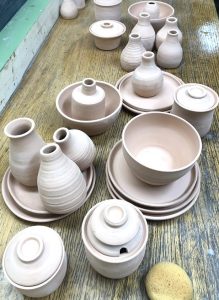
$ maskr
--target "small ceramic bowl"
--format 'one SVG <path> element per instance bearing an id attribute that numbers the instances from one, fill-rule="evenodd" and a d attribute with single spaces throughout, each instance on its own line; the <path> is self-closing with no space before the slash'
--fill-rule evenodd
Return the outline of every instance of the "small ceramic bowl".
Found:
<path id="1" fill-rule="evenodd" d="M 196 128 L 201 137 L 205 136 L 210 130 L 213 119 L 214 112 L 218 104 L 218 94 L 212 89 L 207 86 L 199 84 L 193 83 L 188 83 L 190 84 L 185 84 L 178 88 L 177 89 L 174 96 L 174 103 L 171 112 L 172 114 L 180 116 L 186 120 Z"/>
<path id="2" fill-rule="evenodd" d="M 111 127 L 116 120 L 121 110 L 122 104 L 122 99 L 118 90 L 112 85 L 108 83 L 100 81 L 97 81 L 97 85 L 103 88 L 105 92 L 105 117 L 100 119 L 93 120 L 87 121 L 77 119 L 71 116 L 71 97 L 73 89 L 81 84 L 81 82 L 74 83 L 64 88 L 58 95 L 56 99 L 56 107 L 63 120 L 66 127 L 82 130 L 86 133 L 91 136 L 100 134 L 104 132 Z"/>
<path id="3" fill-rule="evenodd" d="M 7 280 L 23 294 L 29 297 L 43 297 L 47 296 L 56 290 L 62 282 L 65 276 L 67 268 L 67 258 L 61 238 L 54 230 L 44 226 L 33 226 L 25 229 L 16 234 L 9 243 L 6 248 L 3 257 L 3 270 Z M 54 253 L 54 247 L 56 250 Z"/>
<path id="4" fill-rule="evenodd" d="M 110 20 L 115 20 L 120 21 L 121 17 L 121 8 L 122 0 L 94 0 L 94 5 L 95 17 L 96 21 L 109 19 Z"/>
<path id="5" fill-rule="evenodd" d="M 82 225 L 82 237 L 84 244 L 87 258 L 94 269 L 103 276 L 110 278 L 122 278 L 127 276 L 134 272 L 139 266 L 144 256 L 145 252 L 148 235 L 148 229 L 146 221 L 139 209 L 127 202 L 122 200 L 113 199 L 103 201 L 94 206 L 87 214 L 84 219 Z"/>
<path id="6" fill-rule="evenodd" d="M 141 180 L 149 184 L 156 185 L 165 185 L 178 179 L 187 173 L 194 165 L 201 153 L 202 143 L 199 135 L 194 127 L 182 118 L 163 112 L 151 112 L 149 113 L 145 113 L 134 118 L 129 121 L 124 128 L 122 135 L 123 152 L 125 159 L 133 174 Z"/>
<path id="7" fill-rule="evenodd" d="M 150 20 L 153 27 L 156 32 L 164 26 L 166 19 L 166 18 L 170 17 L 174 15 L 174 8 L 170 5 L 164 2 L 156 1 L 152 1 L 155 2 L 159 5 L 159 7 L 160 13 L 159 18 Z M 143 11 L 145 7 L 147 1 L 140 1 L 142 2 L 137 2 L 128 7 L 128 13 L 134 23 L 136 23 L 138 20 L 139 13 Z"/>
<path id="8" fill-rule="evenodd" d="M 111 50 L 115 49 L 119 47 L 122 35 L 125 33 L 126 29 L 125 25 L 122 23 L 118 21 L 110 20 L 101 20 L 103 21 L 98 21 L 92 24 L 89 29 L 90 33 L 94 36 L 94 41 L 97 48 L 103 50 Z"/>

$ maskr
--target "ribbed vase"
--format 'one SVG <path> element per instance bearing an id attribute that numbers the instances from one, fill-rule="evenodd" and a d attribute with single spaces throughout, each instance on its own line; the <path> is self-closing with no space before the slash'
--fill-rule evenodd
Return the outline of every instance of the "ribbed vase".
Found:
<path id="1" fill-rule="evenodd" d="M 160 14 L 160 9 L 158 4 L 157 1 L 147 1 L 143 9 L 143 12 L 146 12 L 150 14 L 151 19 L 158 19 Z"/>

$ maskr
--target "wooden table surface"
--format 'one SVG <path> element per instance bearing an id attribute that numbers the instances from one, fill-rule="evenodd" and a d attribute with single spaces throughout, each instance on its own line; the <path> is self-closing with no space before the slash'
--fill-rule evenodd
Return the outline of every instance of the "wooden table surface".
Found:
<path id="1" fill-rule="evenodd" d="M 218 114 L 214 116 L 213 126 L 207 136 L 203 138 L 203 148 L 201 157 L 199 161 L 202 175 L 201 192 L 199 198 L 194 207 L 184 215 L 172 220 L 157 222 L 149 222 L 149 237 L 144 259 L 138 270 L 127 278 L 120 280 L 112 280 L 102 277 L 92 269 L 86 259 L 80 232 L 82 221 L 86 213 L 92 206 L 100 201 L 111 198 L 106 186 L 105 175 L 105 165 L 109 152 L 113 146 L 120 138 L 124 125 L 134 116 L 123 109 L 117 121 L 112 128 L 103 134 L 92 138 L 97 148 L 97 153 L 95 164 L 97 179 L 94 191 L 90 199 L 81 209 L 64 219 L 46 225 L 56 230 L 61 236 L 64 241 L 68 257 L 68 269 L 66 277 L 60 288 L 47 299 L 147 299 L 144 284 L 144 278 L 150 268 L 156 263 L 162 261 L 175 262 L 184 268 L 192 280 L 194 289 L 194 300 L 219 299 L 219 287 L 218 276 L 219 272 L 218 247 L 219 218 L 218 209 L 218 172 L 219 168 L 218 155 Z M 1 132 L 0 155 L 0 178 L 2 178 L 8 166 L 8 149 L 9 141 L 3 134 L 3 128 L 11 120 L 18 117 L 27 116 L 34 119 L 38 131 L 47 142 L 52 141 L 53 132 L 63 125 L 62 121 L 55 108 L 55 99 L 60 90 L 69 84 L 87 77 L 91 77 L 114 84 L 125 72 L 121 69 L 119 61 L 120 54 L 127 41 L 128 34 L 132 30 L 132 25 L 127 13 L 127 7 L 135 1 L 125 0 L 123 4 L 123 16 L 122 21 L 127 25 L 127 32 L 120 47 L 113 51 L 106 52 L 96 49 L 87 28 L 95 20 L 91 1 L 87 1 L 86 8 L 80 12 L 78 18 L 70 21 L 59 19 L 35 61 L 0 119 Z M 183 45 L 184 53 L 183 61 L 179 68 L 168 71 L 181 78 L 186 83 L 193 82 L 205 84 L 219 92 L 219 23 L 213 0 L 200 1 L 196 0 L 187 1 L 175 0 L 168 1 L 175 9 L 175 14 L 178 18 L 181 29 L 184 35 Z M 7 208 L 1 195 L 0 208 L 0 228 L 1 232 L 0 253 L 1 258 L 8 242 L 18 231 L 34 224 L 23 221 L 14 216 Z M 0 299 L 25 299 L 5 279 L 1 267 L 0 272 Z"/>

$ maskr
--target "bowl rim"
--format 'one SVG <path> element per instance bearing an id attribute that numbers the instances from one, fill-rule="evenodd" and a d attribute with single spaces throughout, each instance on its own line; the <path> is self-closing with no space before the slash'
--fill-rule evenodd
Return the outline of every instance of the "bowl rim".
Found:
<path id="1" fill-rule="evenodd" d="M 87 241 L 86 230 L 86 225 L 94 210 L 100 205 L 104 201 L 102 201 L 93 206 L 86 214 L 83 220 L 81 228 L 81 234 L 84 245 L 87 251 L 98 260 L 106 263 L 110 263 L 115 265 L 117 264 L 124 263 L 133 259 L 137 257 L 142 251 L 145 248 L 148 241 L 148 225 L 146 220 L 141 212 L 139 208 L 136 207 L 132 204 L 127 201 L 123 200 L 119 200 L 120 201 L 124 201 L 133 206 L 141 218 L 141 221 L 145 229 L 145 240 L 144 240 L 139 248 L 133 255 L 129 256 L 124 256 L 121 260 L 121 257 L 111 257 L 103 254 L 99 252 Z M 114 200 L 118 200 L 117 199 L 110 198 L 110 199 L 103 200 L 105 201 Z M 94 249 L 98 252 L 98 256 L 93 250 Z"/>
<path id="2" fill-rule="evenodd" d="M 163 20 L 174 15 L 175 11 L 173 7 L 169 4 L 161 1 L 155 1 L 153 0 L 153 1 L 162 5 L 165 6 L 169 7 L 172 11 L 171 15 L 169 15 L 165 17 L 153 19 L 150 20 L 152 21 L 158 21 Z M 133 19 L 138 20 L 138 16 L 137 18 L 135 15 L 131 13 L 131 9 L 135 6 L 139 6 L 137 5 L 148 2 L 146 1 L 139 1 L 141 2 L 136 2 L 132 4 L 128 7 L 128 13 Z"/>
<path id="3" fill-rule="evenodd" d="M 102 118 L 93 120 L 81 120 L 72 118 L 65 114 L 61 109 L 59 104 L 61 97 L 62 93 L 71 87 L 73 87 L 82 83 L 82 81 L 79 81 L 69 85 L 62 89 L 59 93 L 56 98 L 56 108 L 60 115 L 69 121 L 79 124 L 88 124 L 86 125 L 98 123 L 102 121 L 104 121 L 111 118 L 114 114 L 115 115 L 121 110 L 122 106 L 122 98 L 117 88 L 111 84 L 103 81 L 100 81 L 96 80 L 97 85 L 99 83 L 110 86 L 112 88 L 116 91 L 120 99 L 118 107 L 110 114 Z"/>
<path id="4" fill-rule="evenodd" d="M 117 38 L 121 37 L 126 31 L 126 27 L 125 24 L 119 21 L 115 20 L 103 19 L 105 20 L 100 20 L 93 23 L 89 26 L 89 30 L 90 34 L 97 38 L 111 40 L 109 39 Z M 102 36 L 97 34 L 93 31 L 92 30 L 92 26 L 97 23 L 102 23 L 100 22 L 105 22 L 116 23 L 120 24 L 123 29 L 122 32 L 113 35 L 108 37 Z"/>
<path id="5" fill-rule="evenodd" d="M 147 112 L 136 116 L 129 121 L 125 126 L 122 133 L 122 145 L 125 150 L 130 157 L 139 165 L 152 171 L 157 172 L 164 173 L 162 174 L 168 173 L 172 173 L 181 171 L 185 170 L 193 165 L 198 159 L 201 153 L 202 149 L 202 143 L 201 138 L 198 132 L 189 122 L 182 118 L 178 116 L 165 112 L 159 112 L 153 111 L 155 112 Z M 182 122 L 191 129 L 196 136 L 199 144 L 199 147 L 198 152 L 193 160 L 188 164 L 183 167 L 173 169 L 169 170 L 161 170 L 154 168 L 152 168 L 142 164 L 133 157 L 126 144 L 125 139 L 125 134 L 127 129 L 130 125 L 133 122 L 138 118 L 142 118 L 146 116 L 147 115 L 152 115 L 150 114 L 163 115 L 168 116 L 168 117 L 177 119 L 181 122 Z"/>

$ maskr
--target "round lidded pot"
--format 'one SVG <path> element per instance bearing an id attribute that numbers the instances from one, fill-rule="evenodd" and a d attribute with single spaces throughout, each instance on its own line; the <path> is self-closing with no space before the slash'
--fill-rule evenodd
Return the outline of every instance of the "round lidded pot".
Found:
<path id="1" fill-rule="evenodd" d="M 31 226 L 17 233 L 8 244 L 3 255 L 3 270 L 7 280 L 23 294 L 29 297 L 44 297 L 55 291 L 61 284 L 65 276 L 67 268 L 67 259 L 62 240 L 58 233 L 52 229 L 44 226 Z"/>
<path id="2" fill-rule="evenodd" d="M 103 276 L 110 278 L 122 278 L 127 276 L 134 272 L 139 266 L 144 256 L 145 252 L 148 235 L 148 227 L 145 219 L 139 209 L 127 202 L 122 200 L 113 199 L 103 201 L 94 206 L 87 214 L 83 220 L 82 229 L 82 237 L 84 244 L 87 258 L 94 269 Z"/>
<path id="3" fill-rule="evenodd" d="M 120 21 L 121 17 L 121 13 L 122 11 L 121 7 L 122 3 L 122 0 L 94 0 L 94 5 L 95 17 L 96 21 L 104 20 L 108 19 L 111 20 L 115 20 Z"/>
<path id="4" fill-rule="evenodd" d="M 177 115 L 183 118 L 193 125 L 198 132 L 201 137 L 205 136 L 209 132 L 213 119 L 214 111 L 218 104 L 218 94 L 212 89 L 207 86 L 200 84 L 192 83 L 188 83 L 190 84 L 185 84 L 179 87 L 176 91 L 174 97 L 174 103 L 171 112 L 172 114 Z"/>
<path id="5" fill-rule="evenodd" d="M 89 29 L 90 33 L 94 36 L 94 40 L 96 47 L 102 50 L 111 50 L 115 49 L 119 46 L 121 39 L 122 35 L 125 33 L 126 29 L 125 25 L 122 23 L 117 21 L 111 20 L 102 20 L 104 21 L 99 21 L 92 24 Z"/>

